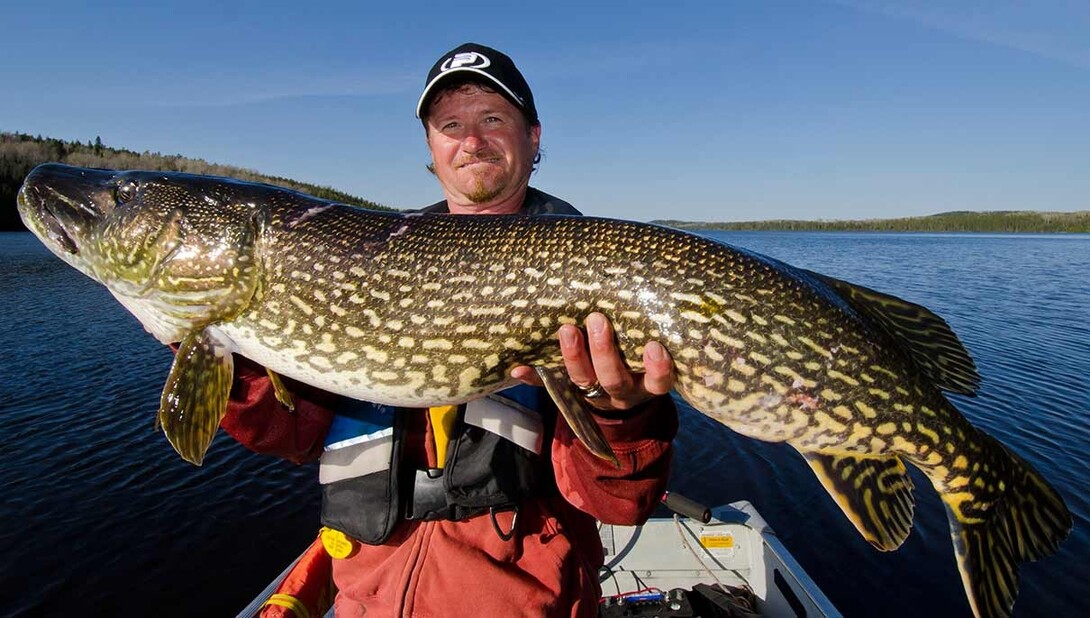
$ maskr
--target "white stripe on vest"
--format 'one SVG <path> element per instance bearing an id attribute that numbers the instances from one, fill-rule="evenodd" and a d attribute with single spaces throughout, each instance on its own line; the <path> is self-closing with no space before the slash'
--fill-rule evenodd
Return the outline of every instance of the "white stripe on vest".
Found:
<path id="1" fill-rule="evenodd" d="M 354 478 L 390 469 L 393 451 L 393 436 L 391 430 L 361 442 L 357 442 L 340 448 L 325 450 L 321 456 L 319 470 L 319 484 L 327 484 L 346 479 Z"/>
<path id="2" fill-rule="evenodd" d="M 466 403 L 465 422 L 495 434 L 528 450 L 540 455 L 543 443 L 543 423 L 540 414 L 514 401 L 503 397 L 502 393 L 497 393 Z"/>
<path id="3" fill-rule="evenodd" d="M 327 436 L 319 467 L 319 483 L 326 484 L 390 469 L 393 450 L 393 408 L 362 402 L 350 402 L 342 414 L 335 415 Z"/>

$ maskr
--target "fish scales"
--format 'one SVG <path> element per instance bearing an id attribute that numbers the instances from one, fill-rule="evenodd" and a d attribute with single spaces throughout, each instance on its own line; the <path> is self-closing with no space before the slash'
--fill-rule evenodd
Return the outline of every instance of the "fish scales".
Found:
<path id="1" fill-rule="evenodd" d="M 647 342 L 663 342 L 675 361 L 677 392 L 696 409 L 751 438 L 788 443 L 801 453 L 827 491 L 864 538 L 881 550 L 896 549 L 911 530 L 915 498 L 905 462 L 923 470 L 948 510 L 955 553 L 971 606 L 977 615 L 1009 615 L 1017 586 L 1017 563 L 1051 554 L 1071 527 L 1070 515 L 1058 494 L 1026 462 L 964 419 L 942 392 L 974 394 L 980 380 L 971 359 L 943 320 L 919 305 L 698 236 L 647 224 L 586 217 L 408 215 L 366 211 L 263 185 L 179 174 L 95 171 L 53 165 L 38 168 L 27 179 L 19 195 L 20 216 L 55 254 L 107 286 L 153 335 L 165 342 L 183 341 L 159 410 L 169 439 L 184 456 L 199 461 L 218 424 L 231 372 L 230 351 L 251 358 L 275 372 L 344 395 L 403 407 L 463 402 L 513 384 L 508 373 L 516 365 L 533 365 L 546 377 L 564 368 L 554 333 L 562 323 L 580 324 L 594 310 L 609 315 L 628 366 L 639 371 Z M 549 389 L 570 422 L 585 423 L 578 398 Z"/>
<path id="2" fill-rule="evenodd" d="M 390 394 L 373 392 L 374 373 L 392 389 L 402 387 L 395 404 L 420 405 L 433 401 L 435 388 L 453 400 L 463 400 L 506 380 L 506 372 L 517 364 L 560 364 L 559 350 L 552 335 L 561 323 L 580 323 L 586 315 L 608 304 L 626 358 L 638 368 L 644 343 L 652 339 L 663 339 L 690 370 L 680 375 L 695 399 L 708 402 L 722 393 L 706 385 L 734 376 L 750 385 L 747 390 L 768 390 L 755 375 L 735 368 L 739 359 L 753 361 L 745 347 L 734 349 L 727 341 L 744 341 L 755 317 L 789 339 L 791 327 L 770 317 L 806 311 L 802 286 L 769 287 L 784 278 L 745 276 L 746 269 L 758 274 L 769 266 L 746 255 L 720 260 L 721 245 L 666 230 L 583 218 L 397 217 L 350 209 L 330 209 L 294 225 L 292 213 L 272 217 L 263 250 L 277 259 L 258 299 L 225 330 L 251 331 L 237 342 L 255 339 L 265 345 L 239 349 L 246 355 L 269 360 L 273 368 L 288 374 L 309 370 L 342 381 L 347 395 L 384 400 Z M 719 280 L 737 280 L 735 295 L 781 297 L 793 289 L 795 298 L 785 306 L 747 303 L 740 320 L 717 319 L 719 303 L 702 292 Z M 814 353 L 804 345 L 787 345 L 761 358 L 809 375 L 803 361 Z M 692 267 L 678 266 L 682 258 L 701 263 L 702 286 L 685 281 Z M 439 367 L 446 380 L 419 380 L 420 366 Z M 277 365 L 277 351 L 286 345 L 297 368 Z M 663 299 L 653 292 L 663 278 L 672 282 L 672 292 Z M 797 361 L 785 356 L 789 350 L 811 353 Z M 335 344 L 332 334 L 347 333 Z M 721 340 L 707 333 L 713 327 Z"/>

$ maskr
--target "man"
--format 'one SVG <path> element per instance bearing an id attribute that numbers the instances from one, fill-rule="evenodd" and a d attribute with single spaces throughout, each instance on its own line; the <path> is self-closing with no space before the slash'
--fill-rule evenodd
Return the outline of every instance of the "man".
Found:
<path id="1" fill-rule="evenodd" d="M 416 411 L 350 401 L 288 380 L 297 402 L 293 413 L 278 404 L 268 379 L 252 362 L 242 364 L 223 427 L 248 447 L 301 462 L 322 455 L 323 518 L 333 552 L 337 616 L 595 616 L 600 594 L 597 571 L 604 560 L 595 520 L 632 525 L 644 522 L 665 490 L 678 414 L 668 394 L 673 385 L 672 359 L 657 342 L 645 346 L 645 374 L 632 374 L 621 361 L 607 317 L 594 313 L 586 319 L 586 333 L 572 324 L 561 327 L 557 335 L 570 379 L 580 390 L 620 465 L 598 458 L 573 436 L 530 366 L 511 367 L 510 375 L 525 384 L 469 404 Z M 417 107 L 432 157 L 432 169 L 446 198 L 424 211 L 457 214 L 580 214 L 565 202 L 528 186 L 530 176 L 538 160 L 541 126 L 528 84 L 510 59 L 494 49 L 467 43 L 444 55 L 432 68 Z"/>

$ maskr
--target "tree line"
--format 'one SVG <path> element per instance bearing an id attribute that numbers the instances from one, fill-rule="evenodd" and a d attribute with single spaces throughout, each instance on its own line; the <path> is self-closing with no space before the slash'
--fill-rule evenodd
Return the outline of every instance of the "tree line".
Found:
<path id="1" fill-rule="evenodd" d="M 779 220 L 736 222 L 694 222 L 670 220 L 657 221 L 656 223 L 682 229 L 749 231 L 862 231 L 920 232 L 1044 233 L 1090 233 L 1090 211 L 1058 212 L 1034 211 L 991 211 L 979 212 L 957 211 L 926 216 L 885 219 L 809 221 L 801 220 Z"/>
<path id="2" fill-rule="evenodd" d="M 261 182 L 280 186 L 312 195 L 319 198 L 381 210 L 391 209 L 371 201 L 330 188 L 301 182 L 286 178 L 261 174 L 255 171 L 237 167 L 212 163 L 179 155 L 166 155 L 146 151 L 142 153 L 104 145 L 99 137 L 85 143 L 18 133 L 1 132 L 0 137 L 0 231 L 25 230 L 16 210 L 16 194 L 24 179 L 36 165 L 47 162 L 55 162 L 84 167 L 126 170 L 133 169 L 180 172 L 227 177 L 249 182 Z"/>

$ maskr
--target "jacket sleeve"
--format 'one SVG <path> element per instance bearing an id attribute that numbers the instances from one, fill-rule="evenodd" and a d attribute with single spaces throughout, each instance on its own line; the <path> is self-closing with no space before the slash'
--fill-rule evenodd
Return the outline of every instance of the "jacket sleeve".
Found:
<path id="1" fill-rule="evenodd" d="M 621 463 L 619 468 L 595 456 L 580 443 L 562 417 L 558 415 L 555 435 L 552 447 L 552 458 L 559 490 L 566 500 L 581 510 L 608 524 L 635 525 L 645 522 L 661 499 L 668 481 L 673 453 L 672 442 L 678 427 L 678 414 L 676 406 L 668 394 L 648 401 L 635 408 L 624 419 L 594 416 Z"/>
<path id="2" fill-rule="evenodd" d="M 333 410 L 337 404 L 338 396 L 283 377 L 284 384 L 294 397 L 295 410 L 290 410 L 278 401 L 267 373 L 262 366 L 236 355 L 235 360 L 236 372 L 226 414 L 220 426 L 236 440 L 254 452 L 278 456 L 299 464 L 314 460 L 321 454 L 324 440 L 333 418 Z"/>

